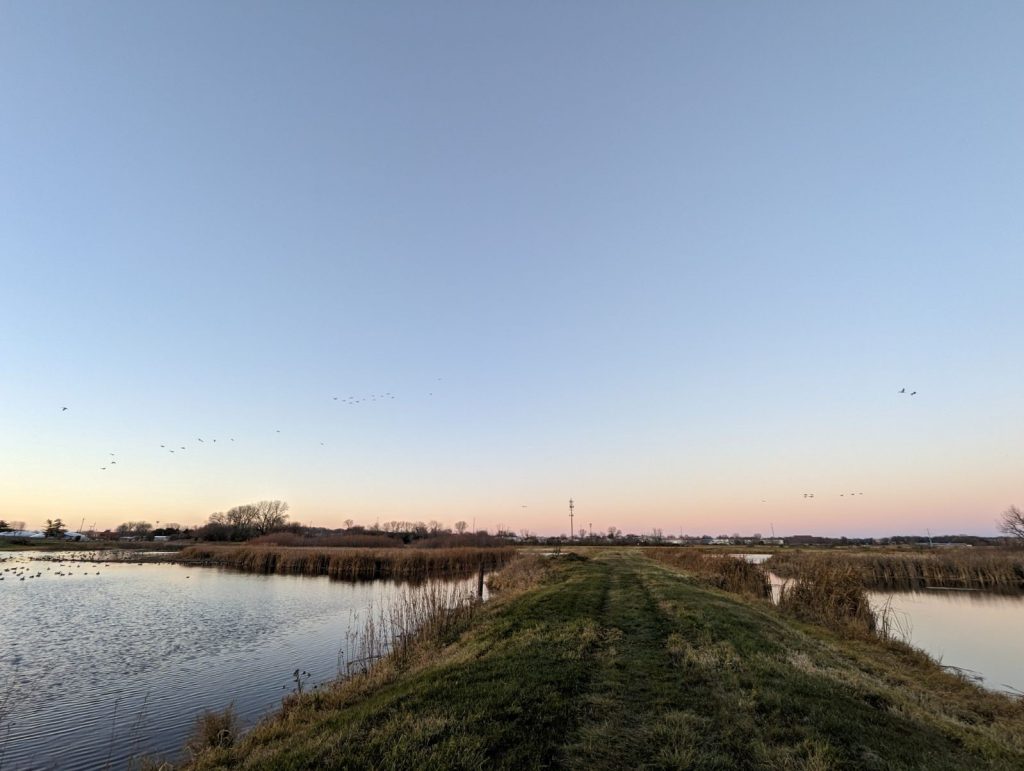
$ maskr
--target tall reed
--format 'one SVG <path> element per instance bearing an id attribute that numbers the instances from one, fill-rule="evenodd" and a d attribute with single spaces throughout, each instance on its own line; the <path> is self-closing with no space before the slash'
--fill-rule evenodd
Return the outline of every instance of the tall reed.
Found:
<path id="1" fill-rule="evenodd" d="M 402 588 L 399 595 L 380 607 L 370 609 L 361 628 L 355 633 L 351 648 L 355 655 L 346 662 L 347 674 L 369 669 L 376 661 L 387 656 L 394 663 L 401 664 L 407 662 L 415 651 L 428 644 L 438 645 L 448 642 L 456 632 L 471 620 L 478 605 L 471 590 L 465 586 L 434 582 L 429 582 L 418 586 Z"/>
<path id="2" fill-rule="evenodd" d="M 181 561 L 230 567 L 248 572 L 309 575 L 314 576 L 324 575 L 340 580 L 362 580 L 385 579 L 420 580 L 436 577 L 468 576 L 483 565 L 485 570 L 493 570 L 508 564 L 517 557 L 517 550 L 513 548 L 396 549 L 304 548 L 268 546 L 196 545 L 182 550 L 178 557 Z"/>
<path id="3" fill-rule="evenodd" d="M 778 605 L 780 610 L 799 619 L 821 624 L 841 631 L 865 634 L 874 634 L 880 631 L 879 622 L 869 603 L 868 597 L 859 574 L 849 566 L 819 562 L 803 571 L 799 580 L 789 582 L 782 587 Z"/>
<path id="4" fill-rule="evenodd" d="M 696 576 L 706 583 L 727 591 L 762 598 L 771 598 L 771 586 L 766 574 L 757 566 L 739 558 L 724 554 L 705 552 L 690 548 L 655 547 L 644 551 L 647 556 Z"/>
<path id="5" fill-rule="evenodd" d="M 781 576 L 802 578 L 809 572 L 818 571 L 820 561 L 849 570 L 858 577 L 864 587 L 871 589 L 910 590 L 932 587 L 995 590 L 1024 590 L 1024 550 L 977 547 L 969 548 L 899 551 L 842 552 L 836 551 L 789 551 L 776 553 L 765 564 L 766 568 Z"/>

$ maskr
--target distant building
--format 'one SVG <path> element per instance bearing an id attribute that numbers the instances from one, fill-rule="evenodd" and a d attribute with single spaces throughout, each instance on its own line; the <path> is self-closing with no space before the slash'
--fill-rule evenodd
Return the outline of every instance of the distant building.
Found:
<path id="1" fill-rule="evenodd" d="M 41 531 L 13 530 L 0 532 L 0 537 L 7 538 L 20 538 L 41 539 L 45 538 L 45 534 Z"/>
<path id="2" fill-rule="evenodd" d="M 72 531 L 66 531 L 63 535 L 64 540 L 77 541 L 88 541 L 91 539 L 84 534 Z"/>

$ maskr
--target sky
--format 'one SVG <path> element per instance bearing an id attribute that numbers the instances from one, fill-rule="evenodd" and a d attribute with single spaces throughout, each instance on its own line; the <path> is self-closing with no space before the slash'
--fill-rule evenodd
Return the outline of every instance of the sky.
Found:
<path id="1" fill-rule="evenodd" d="M 432 520 L 553 535 L 569 531 L 568 498 L 575 499 L 575 527 L 636 533 L 882 535 L 913 532 L 994 534 L 998 513 L 1024 501 L 1024 303 L 1024 46 L 1024 7 L 1014 2 L 797 3 L 613 2 L 4 2 L 0 2 L 0 517 L 36 527 L 56 515 L 74 527 L 110 527 L 127 520 L 197 524 L 216 511 L 260 499 L 286 499 L 296 522 L 339 528 L 344 521 Z"/>

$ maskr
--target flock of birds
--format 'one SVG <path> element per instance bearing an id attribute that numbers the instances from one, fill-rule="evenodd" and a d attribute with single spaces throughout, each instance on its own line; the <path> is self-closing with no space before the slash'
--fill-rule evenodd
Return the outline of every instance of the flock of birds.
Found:
<path id="1" fill-rule="evenodd" d="M 862 496 L 864 492 L 852 492 L 848 493 L 840 493 L 838 497 L 847 497 Z M 814 499 L 816 494 L 812 492 L 810 493 L 806 492 L 801 495 L 805 499 Z M 901 394 L 907 394 L 906 387 L 903 387 L 896 393 Z M 917 390 L 911 390 L 908 395 L 913 396 L 918 394 Z M 768 503 L 767 499 L 762 499 L 761 503 Z"/>
<path id="2" fill-rule="evenodd" d="M 397 398 L 393 392 L 382 392 L 363 395 L 332 396 L 331 400 L 347 406 L 353 406 L 378 402 L 386 402 Z M 159 449 L 166 450 L 168 454 L 175 454 L 189 450 L 188 444 L 171 446 L 166 443 L 159 445 Z M 117 453 L 108 453 L 110 459 L 102 462 L 106 464 L 99 467 L 100 471 L 112 470 L 117 464 Z M 201 437 L 195 437 L 195 444 L 214 444 L 218 442 L 217 438 L 209 438 L 205 440 Z M 69 406 L 61 406 L 61 413 L 69 410 Z M 227 441 L 233 443 L 237 440 L 231 436 Z M 426 396 L 433 397 L 433 391 L 429 391 Z M 281 429 L 275 429 L 275 434 L 281 434 Z M 326 442 L 321 441 L 319 446 L 326 446 Z M 436 378 L 439 383 L 443 378 Z"/>
<path id="3" fill-rule="evenodd" d="M 46 577 L 71 577 L 76 575 L 87 576 L 99 576 L 101 572 L 92 570 L 98 560 L 81 557 L 55 557 L 41 556 L 26 559 L 22 557 L 16 560 L 12 566 L 5 567 L 0 570 L 0 581 L 9 580 L 25 581 L 27 579 L 40 579 Z M 46 561 L 56 562 L 59 569 L 55 570 L 48 565 L 44 572 L 31 563 Z M 5 562 L 12 558 L 0 558 L 0 562 Z M 109 563 L 105 563 L 102 567 L 110 567 Z M 77 567 L 78 573 L 72 571 Z M 89 569 L 84 569 L 87 564 Z"/>
<path id="4" fill-rule="evenodd" d="M 396 399 L 396 395 L 390 391 L 359 396 L 331 396 L 332 401 L 339 402 L 344 405 L 353 406 L 365 403 L 382 402 Z M 188 445 L 179 445 L 171 448 L 166 444 L 159 444 L 160 449 L 166 450 L 170 455 L 178 452 L 187 451 Z M 109 455 L 111 459 L 106 461 L 107 465 L 101 466 L 99 470 L 104 471 L 117 464 L 117 456 L 112 451 Z M 901 387 L 897 394 L 913 396 L 918 394 L 918 390 L 907 391 L 906 387 Z M 853 492 L 849 493 L 840 493 L 838 497 L 847 497 L 862 496 L 864 492 Z M 805 499 L 814 499 L 816 494 L 806 492 L 801 495 Z M 206 440 L 201 437 L 196 437 L 195 444 L 207 444 Z M 209 443 L 217 444 L 217 438 L 210 438 Z M 68 411 L 68 406 L 62 406 L 61 411 Z M 231 437 L 228 441 L 234 443 L 236 438 Z M 281 429 L 275 429 L 275 433 L 281 433 Z M 320 441 L 320 445 L 325 447 L 325 442 Z M 767 499 L 762 499 L 761 503 L 767 503 Z M 433 396 L 433 392 L 428 392 L 428 396 Z"/>

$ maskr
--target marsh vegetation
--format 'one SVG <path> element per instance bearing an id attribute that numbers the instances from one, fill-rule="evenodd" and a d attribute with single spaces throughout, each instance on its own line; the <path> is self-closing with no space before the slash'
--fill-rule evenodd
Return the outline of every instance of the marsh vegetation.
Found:
<path id="1" fill-rule="evenodd" d="M 186 563 L 222 566 L 253 573 L 322 576 L 343 580 L 365 580 L 384 579 L 421 580 L 429 578 L 467 576 L 480 569 L 491 571 L 507 564 L 516 558 L 518 552 L 514 547 L 430 549 L 410 548 L 389 549 L 321 548 L 253 545 L 211 545 L 187 546 L 177 558 Z"/>
<path id="2" fill-rule="evenodd" d="M 785 616 L 762 599 L 709 587 L 704 576 L 633 553 L 605 552 L 583 559 L 513 565 L 524 573 L 508 591 L 469 616 L 353 678 L 291 700 L 289 708 L 256 728 L 233 747 L 212 751 L 195 761 L 195 769 L 402 768 L 490 768 L 897 769 L 1017 768 L 1024 764 L 1024 703 L 981 690 L 910 647 L 870 635 L 851 636 Z"/>
<path id="3" fill-rule="evenodd" d="M 847 571 L 866 588 L 884 590 L 916 590 L 928 588 L 951 588 L 993 591 L 1024 591 L 1024 548 L 962 548 L 902 550 L 880 550 L 849 552 L 836 550 L 789 550 L 775 553 L 765 564 L 766 568 L 783 577 L 804 578 L 832 568 Z"/>

